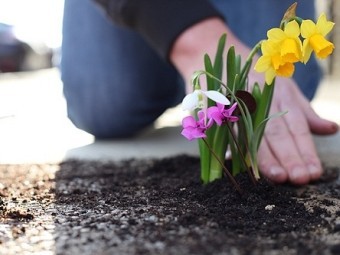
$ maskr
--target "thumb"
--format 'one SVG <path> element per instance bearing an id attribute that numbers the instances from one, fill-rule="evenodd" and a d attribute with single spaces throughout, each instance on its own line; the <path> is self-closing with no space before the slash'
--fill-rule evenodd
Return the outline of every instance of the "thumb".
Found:
<path id="1" fill-rule="evenodd" d="M 308 108 L 305 112 L 307 120 L 309 124 L 310 129 L 313 134 L 322 135 L 329 135 L 334 134 L 339 130 L 339 126 L 336 122 L 330 121 L 320 117 L 314 110 L 311 106 L 308 106 Z"/>

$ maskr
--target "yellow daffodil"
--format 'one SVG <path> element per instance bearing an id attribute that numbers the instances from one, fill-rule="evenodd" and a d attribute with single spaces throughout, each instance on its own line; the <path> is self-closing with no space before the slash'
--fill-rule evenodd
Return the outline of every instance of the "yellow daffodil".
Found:
<path id="1" fill-rule="evenodd" d="M 300 28 L 298 23 L 294 19 L 294 21 L 289 22 L 285 25 L 284 30 L 277 28 L 270 29 L 267 33 L 268 39 L 276 43 L 280 44 L 280 54 L 283 59 L 283 61 L 288 62 L 294 63 L 295 62 L 302 61 L 302 44 L 300 38 L 299 39 L 300 33 Z"/>
<path id="2" fill-rule="evenodd" d="M 285 60 L 281 55 L 281 48 L 279 43 L 276 43 L 270 40 L 262 41 L 261 47 L 262 55 L 258 60 L 254 68 L 258 72 L 265 72 L 265 80 L 268 85 L 272 84 L 275 77 L 276 76 L 291 77 L 294 72 L 295 68 L 293 63 Z"/>
<path id="3" fill-rule="evenodd" d="M 334 48 L 334 44 L 327 40 L 325 37 L 333 28 L 334 24 L 333 22 L 327 21 L 326 16 L 323 12 L 318 19 L 316 24 L 310 20 L 304 20 L 301 25 L 301 36 L 305 39 L 303 43 L 303 62 L 306 63 L 309 59 L 313 50 L 317 57 L 321 59 L 325 58 L 333 52 Z"/>

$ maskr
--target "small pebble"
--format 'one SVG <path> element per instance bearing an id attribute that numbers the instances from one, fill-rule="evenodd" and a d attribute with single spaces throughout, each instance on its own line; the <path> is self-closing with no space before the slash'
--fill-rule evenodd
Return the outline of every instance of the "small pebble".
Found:
<path id="1" fill-rule="evenodd" d="M 272 210 L 275 208 L 275 205 L 267 205 L 265 208 L 265 210 L 271 211 Z"/>

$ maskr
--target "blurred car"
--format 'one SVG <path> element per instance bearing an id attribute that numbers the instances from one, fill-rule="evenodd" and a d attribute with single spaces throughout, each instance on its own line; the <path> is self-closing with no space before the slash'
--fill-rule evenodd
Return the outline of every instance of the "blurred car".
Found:
<path id="1" fill-rule="evenodd" d="M 15 72 L 36 70 L 45 68 L 49 68 L 53 66 L 53 49 L 48 48 L 44 43 L 40 42 L 30 42 L 24 41 L 18 38 L 15 33 L 15 27 L 11 25 L 3 23 L 0 23 L 0 72 Z"/>

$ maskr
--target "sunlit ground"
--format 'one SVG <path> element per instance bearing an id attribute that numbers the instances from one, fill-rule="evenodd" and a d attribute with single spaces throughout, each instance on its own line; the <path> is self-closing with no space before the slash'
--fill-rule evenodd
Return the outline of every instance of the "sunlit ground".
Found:
<path id="1" fill-rule="evenodd" d="M 66 117 L 66 105 L 62 93 L 62 88 L 59 76 L 59 71 L 55 68 L 38 71 L 24 73 L 2 74 L 0 76 L 0 163 L 37 162 L 35 163 L 48 161 L 55 162 L 60 160 L 68 149 L 84 145 L 93 142 L 93 137 L 75 128 Z"/>

